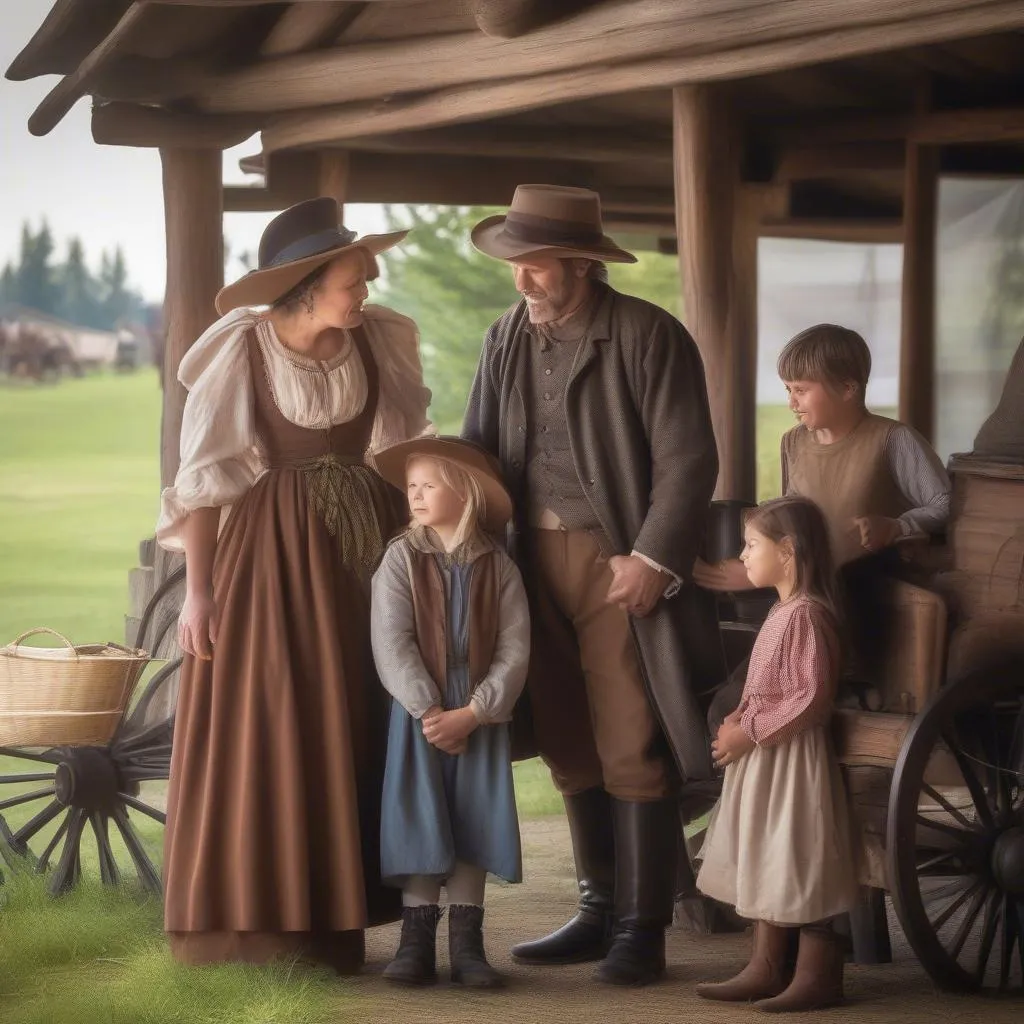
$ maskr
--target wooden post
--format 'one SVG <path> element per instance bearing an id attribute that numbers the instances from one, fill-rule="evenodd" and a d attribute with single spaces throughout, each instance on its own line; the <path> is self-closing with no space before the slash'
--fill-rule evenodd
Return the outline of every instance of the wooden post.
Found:
<path id="1" fill-rule="evenodd" d="M 161 482 L 164 487 L 172 485 L 178 469 L 180 432 L 186 392 L 176 379 L 180 361 L 191 345 L 217 317 L 214 300 L 224 281 L 222 195 L 222 155 L 220 149 L 162 149 L 167 258 L 167 279 L 164 310 L 166 337 L 164 356 L 164 384 L 161 447 Z"/>
<path id="2" fill-rule="evenodd" d="M 899 389 L 899 418 L 916 429 L 930 442 L 934 437 L 936 252 L 939 151 L 937 147 L 908 142 L 906 150 L 903 209 L 902 318 Z"/>
<path id="3" fill-rule="evenodd" d="M 756 499 L 757 220 L 752 204 L 740 202 L 740 134 L 735 119 L 716 85 L 680 86 L 673 90 L 674 157 L 677 231 L 686 323 L 702 352 L 720 461 L 716 498 Z"/>
<path id="4" fill-rule="evenodd" d="M 344 204 L 349 190 L 350 160 L 348 150 L 330 149 L 321 151 L 319 173 L 319 195 L 335 198 L 339 205 L 339 219 L 344 222 Z"/>

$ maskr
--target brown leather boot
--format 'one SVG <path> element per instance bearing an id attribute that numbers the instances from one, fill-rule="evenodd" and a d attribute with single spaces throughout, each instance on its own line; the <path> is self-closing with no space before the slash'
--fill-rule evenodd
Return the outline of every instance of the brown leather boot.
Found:
<path id="1" fill-rule="evenodd" d="M 796 971 L 790 984 L 780 995 L 754 1003 L 756 1009 L 771 1013 L 797 1012 L 821 1009 L 843 1002 L 843 981 L 844 959 L 838 938 L 829 926 L 812 925 L 801 928 Z"/>
<path id="2" fill-rule="evenodd" d="M 711 1000 L 736 1002 L 762 1000 L 782 993 L 786 988 L 790 977 L 785 968 L 790 929 L 774 925 L 764 921 L 756 921 L 754 927 L 754 942 L 750 961 L 735 978 L 719 983 L 701 983 L 696 986 L 697 995 Z"/>

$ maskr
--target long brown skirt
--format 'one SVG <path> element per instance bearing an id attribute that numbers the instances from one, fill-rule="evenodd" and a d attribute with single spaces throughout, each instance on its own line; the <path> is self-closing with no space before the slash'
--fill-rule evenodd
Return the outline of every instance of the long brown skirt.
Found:
<path id="1" fill-rule="evenodd" d="M 272 470 L 234 508 L 219 541 L 213 576 L 220 625 L 212 661 L 186 658 L 182 671 L 170 774 L 164 868 L 166 929 L 176 956 L 191 963 L 232 959 L 262 962 L 280 954 L 309 956 L 348 970 L 362 960 L 362 928 L 398 918 L 400 894 L 379 884 L 379 831 L 380 799 L 386 738 L 386 697 L 374 670 L 369 638 L 369 597 L 365 582 L 342 562 L 338 545 L 308 502 L 305 476 L 298 470 Z M 385 537 L 397 524 L 380 522 Z M 395 515 L 382 507 L 377 517 Z"/>

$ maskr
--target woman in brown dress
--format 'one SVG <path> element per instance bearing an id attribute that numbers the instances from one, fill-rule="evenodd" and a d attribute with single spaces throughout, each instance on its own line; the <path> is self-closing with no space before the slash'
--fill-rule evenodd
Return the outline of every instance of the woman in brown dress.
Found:
<path id="1" fill-rule="evenodd" d="M 181 464 L 173 487 L 164 490 L 157 538 L 164 547 L 186 553 L 187 583 L 178 637 L 185 655 L 176 715 L 165 845 L 165 926 L 176 958 L 191 963 L 237 960 L 263 962 L 277 955 L 299 954 L 349 971 L 362 963 L 364 927 L 399 917 L 395 891 L 380 886 L 378 843 L 386 710 L 370 651 L 369 577 L 388 537 L 405 519 L 403 498 L 365 466 L 365 453 L 424 431 L 427 403 L 413 322 L 385 308 L 365 306 L 367 280 L 377 276 L 376 255 L 403 239 L 405 232 L 359 239 L 340 225 L 335 201 L 318 198 L 291 208 L 270 222 L 260 242 L 259 268 L 223 290 L 216 301 L 222 315 L 182 360 L 178 378 L 189 391 L 181 433 Z"/>

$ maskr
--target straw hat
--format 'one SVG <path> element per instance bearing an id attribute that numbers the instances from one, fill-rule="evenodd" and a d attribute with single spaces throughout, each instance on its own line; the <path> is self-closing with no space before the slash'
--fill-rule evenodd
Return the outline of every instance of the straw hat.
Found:
<path id="1" fill-rule="evenodd" d="M 405 230 L 359 238 L 341 223 L 338 203 L 329 196 L 301 202 L 287 209 L 271 220 L 261 236 L 257 268 L 221 290 L 216 298 L 215 306 L 221 315 L 240 306 L 269 305 L 283 296 L 317 268 L 348 251 L 361 248 L 375 256 L 396 245 L 409 233 Z"/>
<path id="2" fill-rule="evenodd" d="M 497 259 L 514 260 L 536 253 L 567 258 L 586 258 L 603 262 L 636 263 L 636 257 L 620 247 L 603 232 L 599 194 L 588 189 L 537 184 L 517 186 L 508 214 L 485 218 L 472 229 L 471 240 L 478 250 Z"/>
<path id="3" fill-rule="evenodd" d="M 374 467 L 383 478 L 404 493 L 406 489 L 406 465 L 412 457 L 438 458 L 453 462 L 476 480 L 485 499 L 481 517 L 484 527 L 491 532 L 499 532 L 512 516 L 512 500 L 502 480 L 500 465 L 492 455 L 476 444 L 458 437 L 441 435 L 418 437 L 389 446 L 374 453 L 371 458 Z"/>

